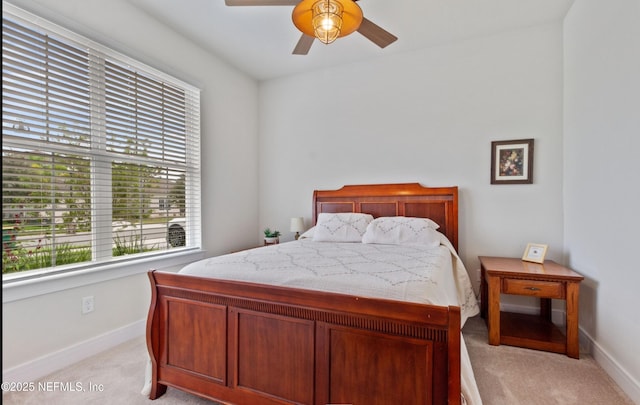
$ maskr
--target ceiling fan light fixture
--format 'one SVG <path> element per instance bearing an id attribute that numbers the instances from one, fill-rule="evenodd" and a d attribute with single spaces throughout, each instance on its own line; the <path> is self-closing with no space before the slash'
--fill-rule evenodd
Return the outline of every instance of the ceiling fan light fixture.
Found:
<path id="1" fill-rule="evenodd" d="M 309 36 L 317 38 L 325 44 L 331 43 L 336 39 L 350 34 L 354 32 L 359 28 L 363 18 L 363 14 L 359 6 L 352 0 L 302 0 L 293 10 L 292 17 L 294 24 L 300 31 Z"/>
<path id="2" fill-rule="evenodd" d="M 313 5 L 312 18 L 312 24 L 314 29 L 315 37 L 325 44 L 331 43 L 337 39 L 340 34 L 342 26 L 343 7 L 339 2 L 332 0 L 319 0 Z"/>

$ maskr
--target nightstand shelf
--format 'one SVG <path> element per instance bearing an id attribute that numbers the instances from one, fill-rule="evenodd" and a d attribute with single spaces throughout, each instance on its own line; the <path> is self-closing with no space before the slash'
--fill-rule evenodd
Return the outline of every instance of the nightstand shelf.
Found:
<path id="1" fill-rule="evenodd" d="M 487 321 L 489 333 L 489 344 L 495 345 L 503 344 L 566 354 L 570 357 L 579 358 L 578 325 L 578 306 L 579 284 L 584 279 L 581 275 L 552 261 L 546 261 L 542 264 L 526 262 L 515 258 L 487 257 L 481 256 L 480 260 L 481 264 L 481 315 Z M 540 315 L 535 315 L 511 313 L 500 310 L 500 294 L 509 294 L 536 297 L 540 299 Z M 566 301 L 566 328 L 565 333 L 551 322 L 551 299 L 561 299 Z"/>
<path id="2" fill-rule="evenodd" d="M 542 316 L 507 312 L 500 311 L 500 343 L 513 346 L 521 346 L 541 350 L 559 353 L 566 353 L 566 336 L 557 326 Z"/>

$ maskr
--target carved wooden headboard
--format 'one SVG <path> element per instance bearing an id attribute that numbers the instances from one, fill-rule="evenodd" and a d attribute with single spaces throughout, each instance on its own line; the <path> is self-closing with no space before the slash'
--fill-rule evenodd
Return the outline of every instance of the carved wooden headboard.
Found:
<path id="1" fill-rule="evenodd" d="M 439 231 L 445 235 L 457 250 L 458 246 L 458 190 L 457 186 L 433 188 L 424 187 L 417 183 L 398 184 L 349 185 L 337 190 L 315 190 L 313 198 L 313 217 L 314 225 L 319 213 L 336 213 L 347 212 L 368 213 L 375 217 L 392 216 L 400 216 L 429 218 L 440 225 Z"/>

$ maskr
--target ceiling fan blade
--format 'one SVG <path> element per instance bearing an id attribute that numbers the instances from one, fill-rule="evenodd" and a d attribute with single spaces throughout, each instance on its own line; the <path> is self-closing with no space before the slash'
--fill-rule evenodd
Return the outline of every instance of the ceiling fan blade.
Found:
<path id="1" fill-rule="evenodd" d="M 385 30 L 369 20 L 364 17 L 360 26 L 357 31 L 380 47 L 384 48 L 398 39 L 397 37 Z"/>
<path id="2" fill-rule="evenodd" d="M 225 4 L 228 6 L 294 6 L 298 4 L 301 0 L 225 0 Z"/>
<path id="3" fill-rule="evenodd" d="M 303 33 L 293 51 L 294 56 L 295 55 L 307 55 L 315 39 L 315 37 L 309 36 Z"/>

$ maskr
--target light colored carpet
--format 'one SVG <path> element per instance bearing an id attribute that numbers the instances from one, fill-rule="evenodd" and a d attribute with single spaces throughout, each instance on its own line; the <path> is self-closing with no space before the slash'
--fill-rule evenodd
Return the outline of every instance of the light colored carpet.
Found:
<path id="1" fill-rule="evenodd" d="M 512 405 L 516 404 L 533 405 L 633 405 L 633 403 L 595 361 L 589 354 L 581 353 L 579 360 L 570 358 L 564 355 L 508 346 L 488 346 L 488 333 L 484 320 L 478 316 L 468 320 L 463 331 L 478 386 L 484 405 Z"/>
<path id="2" fill-rule="evenodd" d="M 468 321 L 463 331 L 481 396 L 485 405 L 611 405 L 634 405 L 590 356 L 583 354 L 579 360 L 562 355 L 506 346 L 491 346 L 487 344 L 487 330 L 482 319 L 475 317 Z M 143 385 L 146 356 L 145 340 L 138 338 L 46 377 L 42 381 L 48 383 L 47 390 L 39 391 L 36 382 L 36 391 L 29 393 L 8 392 L 3 395 L 2 402 L 6 404 L 58 404 L 62 405 L 89 404 L 173 404 L 212 405 L 212 402 L 175 389 L 169 388 L 164 396 L 153 402 L 140 394 Z M 80 383 L 85 391 L 62 391 L 63 387 L 75 386 Z M 98 389 L 91 392 L 91 386 Z"/>

